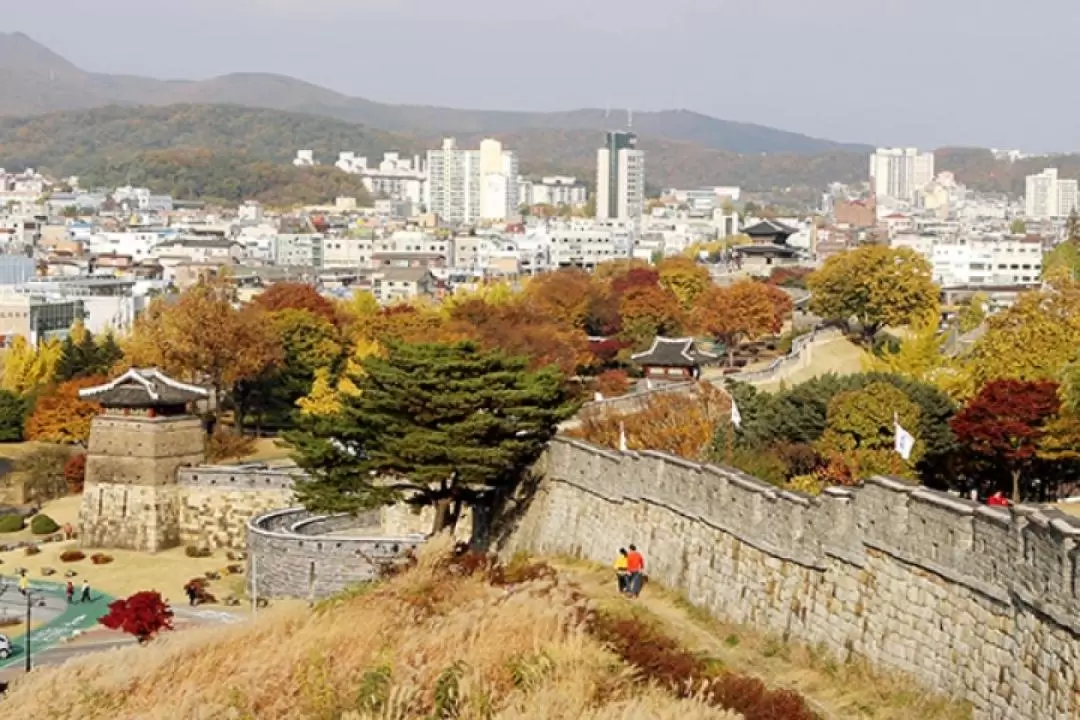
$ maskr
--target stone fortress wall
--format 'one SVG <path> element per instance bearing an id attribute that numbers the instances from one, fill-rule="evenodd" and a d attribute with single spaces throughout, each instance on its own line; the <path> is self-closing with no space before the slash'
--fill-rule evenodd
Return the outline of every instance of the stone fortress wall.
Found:
<path id="1" fill-rule="evenodd" d="M 1012 510 L 988 507 L 886 478 L 873 478 L 857 489 L 831 488 L 817 499 L 781 490 L 734 470 L 689 462 L 654 452 L 620 453 L 557 437 L 539 464 L 544 480 L 502 549 L 507 552 L 568 553 L 608 564 L 619 547 L 634 543 L 645 553 L 647 574 L 718 616 L 776 633 L 789 640 L 826 647 L 839 657 L 861 656 L 877 667 L 906 673 L 928 688 L 972 702 L 977 719 L 1064 720 L 1080 716 L 1080 526 L 1055 511 L 1021 506 Z"/>
<path id="2" fill-rule="evenodd" d="M 264 513 L 292 506 L 294 502 L 293 484 L 300 475 L 295 468 L 275 468 L 260 464 L 241 465 L 205 465 L 181 468 L 177 474 L 177 519 L 180 543 L 213 549 L 224 548 L 238 550 L 246 548 L 248 522 L 253 518 Z"/>
<path id="3" fill-rule="evenodd" d="M 248 524 L 248 581 L 256 597 L 321 598 L 357 584 L 377 579 L 382 566 L 399 560 L 405 553 L 417 549 L 428 537 L 424 534 L 386 535 L 383 531 L 384 513 L 377 510 L 355 517 L 344 515 L 316 515 L 302 509 L 292 508 L 260 515 Z"/>

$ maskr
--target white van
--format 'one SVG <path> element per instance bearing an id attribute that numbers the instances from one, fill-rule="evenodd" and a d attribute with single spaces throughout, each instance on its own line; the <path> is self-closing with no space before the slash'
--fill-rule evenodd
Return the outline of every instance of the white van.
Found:
<path id="1" fill-rule="evenodd" d="M 0 660 L 8 659 L 12 653 L 12 647 L 10 639 L 6 635 L 0 634 Z"/>

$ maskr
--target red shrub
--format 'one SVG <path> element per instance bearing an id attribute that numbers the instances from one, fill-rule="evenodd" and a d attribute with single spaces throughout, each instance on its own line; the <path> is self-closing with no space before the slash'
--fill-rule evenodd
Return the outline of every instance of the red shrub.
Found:
<path id="1" fill-rule="evenodd" d="M 86 453 L 80 453 L 72 456 L 65 464 L 63 470 L 65 479 L 68 485 L 69 494 L 82 494 L 85 480 L 86 460 Z"/>
<path id="2" fill-rule="evenodd" d="M 66 550 L 60 554 L 59 559 L 63 562 L 74 562 L 83 560 L 86 556 L 84 553 L 78 550 Z"/>
<path id="3" fill-rule="evenodd" d="M 111 563 L 115 559 L 111 556 L 103 553 L 96 553 L 91 556 L 91 562 L 95 565 L 102 565 Z"/>
<path id="4" fill-rule="evenodd" d="M 588 626 L 589 632 L 606 644 L 626 662 L 636 667 L 644 677 L 659 684 L 680 697 L 692 696 L 700 689 L 702 680 L 709 681 L 703 696 L 710 704 L 735 711 L 748 720 L 819 720 L 799 694 L 789 690 L 770 691 L 759 679 L 723 672 L 718 673 L 712 670 L 704 659 L 680 647 L 675 641 L 652 626 L 635 619 L 617 618 L 600 613 L 592 616 Z"/>
<path id="5" fill-rule="evenodd" d="M 146 642 L 162 631 L 173 629 L 173 612 L 157 591 L 142 591 L 123 599 L 117 600 L 110 604 L 108 614 L 99 619 L 99 623 L 108 628 L 121 631 L 133 635 L 141 644 Z"/>

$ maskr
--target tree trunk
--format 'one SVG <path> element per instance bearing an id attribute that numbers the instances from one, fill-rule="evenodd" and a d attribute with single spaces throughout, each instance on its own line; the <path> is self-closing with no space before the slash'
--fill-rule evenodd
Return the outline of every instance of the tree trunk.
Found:
<path id="1" fill-rule="evenodd" d="M 451 510 L 451 500 L 447 498 L 437 500 L 435 504 L 435 514 L 432 529 L 432 534 L 436 535 L 448 529 L 452 530 L 455 524 L 456 520 Z"/>
<path id="2" fill-rule="evenodd" d="M 1012 472 L 1012 500 L 1014 504 L 1018 504 L 1021 502 L 1020 487 L 1020 483 L 1021 469 L 1014 469 Z"/>

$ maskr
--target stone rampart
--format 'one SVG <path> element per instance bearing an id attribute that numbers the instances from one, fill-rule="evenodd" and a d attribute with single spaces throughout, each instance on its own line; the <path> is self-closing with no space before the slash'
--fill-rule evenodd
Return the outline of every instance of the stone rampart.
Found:
<path id="1" fill-rule="evenodd" d="M 749 624 L 800 642 L 823 646 L 839 657 L 861 656 L 877 667 L 904 672 L 934 691 L 970 700 L 978 718 L 1063 720 L 1080 717 L 1080 526 L 1056 512 L 1021 506 L 1010 511 L 980 505 L 890 479 L 874 477 L 858 489 L 831 488 L 818 498 L 782 491 L 735 470 L 694 463 L 654 452 L 618 453 L 558 437 L 538 464 L 544 480 L 503 549 L 548 553 L 568 553 L 608 563 L 619 546 L 634 543 L 645 553 L 648 576 L 684 592 L 691 602 L 729 620 Z"/>
<path id="2" fill-rule="evenodd" d="M 187 467 L 179 469 L 177 481 L 180 486 L 192 488 L 207 488 L 227 490 L 259 491 L 274 490 L 291 490 L 297 479 L 303 477 L 302 472 L 293 467 L 278 468 L 261 465 L 201 465 L 194 467 Z"/>
<path id="3" fill-rule="evenodd" d="M 376 579 L 382 567 L 398 560 L 424 542 L 427 536 L 418 534 L 398 536 L 383 535 L 380 526 L 381 513 L 374 511 L 358 517 L 317 515 L 294 508 L 267 513 L 255 518 L 248 524 L 248 580 L 256 597 L 289 597 L 311 599 L 324 597 L 356 584 Z"/>

